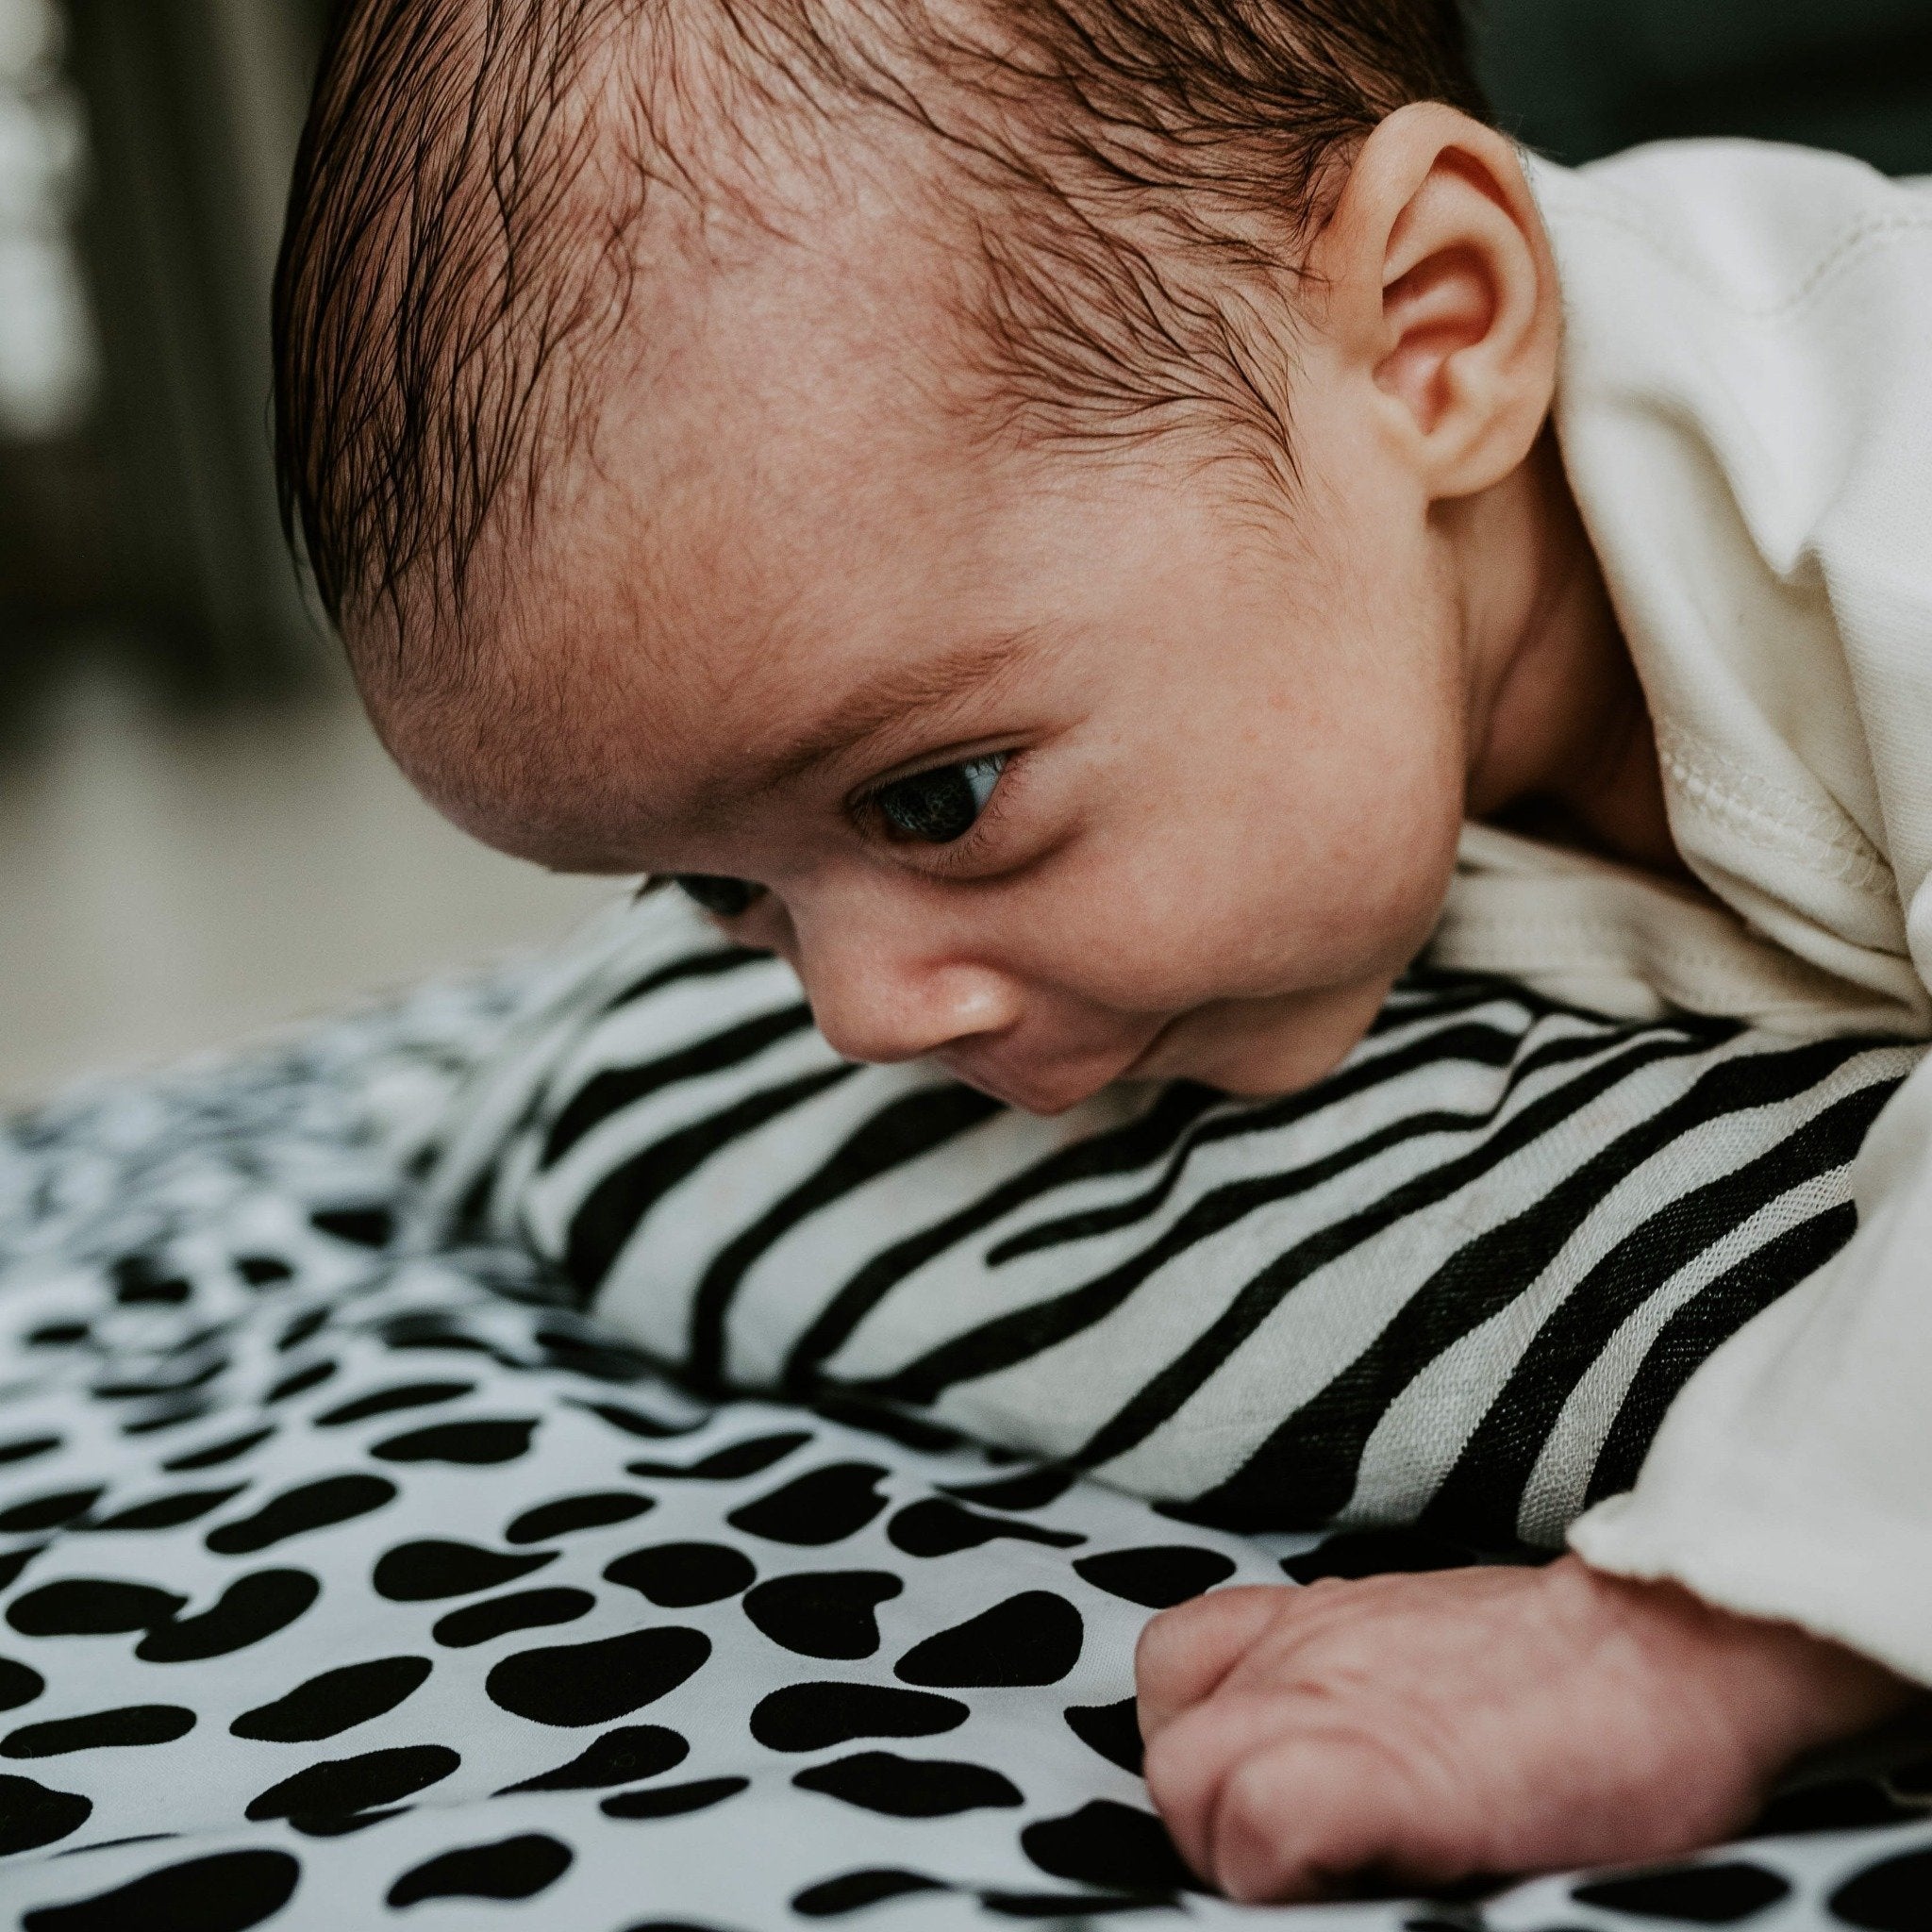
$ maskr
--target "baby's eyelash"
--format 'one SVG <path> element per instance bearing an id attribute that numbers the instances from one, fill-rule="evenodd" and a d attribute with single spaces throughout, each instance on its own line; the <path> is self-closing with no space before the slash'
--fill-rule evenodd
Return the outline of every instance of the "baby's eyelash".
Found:
<path id="1" fill-rule="evenodd" d="M 954 764 L 970 764 L 987 757 L 997 756 L 1000 760 L 998 779 L 972 824 L 958 838 L 942 843 L 926 843 L 888 833 L 878 801 L 880 793 L 904 777 L 890 779 L 868 789 L 854 801 L 854 812 L 871 836 L 891 843 L 895 851 L 916 853 L 922 870 L 941 874 L 973 869 L 1005 819 L 1013 800 L 1015 774 L 1023 767 L 1023 755 L 1016 750 L 949 761 Z M 941 764 L 925 771 L 944 771 L 950 766 Z"/>

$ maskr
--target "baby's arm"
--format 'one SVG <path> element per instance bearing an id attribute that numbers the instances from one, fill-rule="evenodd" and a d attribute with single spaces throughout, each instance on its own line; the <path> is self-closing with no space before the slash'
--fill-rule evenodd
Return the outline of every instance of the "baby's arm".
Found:
<path id="1" fill-rule="evenodd" d="M 1800 1753 L 1865 1729 L 1911 1699 L 1914 1687 L 1848 1651 L 1785 1625 L 1746 1620 L 1709 1607 L 1677 1588 L 1613 1578 L 1568 1556 L 1542 1569 L 1479 1569 L 1216 1591 L 1154 1619 L 1142 1636 L 1137 1665 L 1148 1785 L 1182 1852 L 1200 1873 L 1240 1901 L 1310 1899 L 1363 1878 L 1398 1887 L 1670 1856 L 1715 1841 L 1747 1824 L 1780 1773 Z"/>

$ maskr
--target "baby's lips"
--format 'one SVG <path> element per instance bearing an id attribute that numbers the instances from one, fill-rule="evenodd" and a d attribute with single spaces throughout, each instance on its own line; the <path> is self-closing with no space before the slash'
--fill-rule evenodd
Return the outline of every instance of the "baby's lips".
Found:
<path id="1" fill-rule="evenodd" d="M 1128 1072 L 1140 1057 L 1124 1053 L 1058 1067 L 1019 1068 L 1006 1063 L 1003 1056 L 958 1050 L 941 1053 L 936 1058 L 961 1080 L 1003 1104 L 1041 1116 L 1056 1116 L 1095 1096 Z"/>

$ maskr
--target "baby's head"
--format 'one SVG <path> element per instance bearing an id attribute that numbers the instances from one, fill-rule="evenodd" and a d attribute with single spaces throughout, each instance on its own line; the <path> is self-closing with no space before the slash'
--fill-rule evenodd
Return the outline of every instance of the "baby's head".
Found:
<path id="1" fill-rule="evenodd" d="M 791 959 L 834 1045 L 869 1060 L 933 1054 L 1002 1097 L 1050 1111 L 1127 1074 L 1274 1091 L 1314 1077 L 1348 1049 L 1436 919 L 1465 807 L 1486 788 L 1517 658 L 1538 441 L 1548 409 L 1557 324 L 1549 256 L 1513 149 L 1478 121 L 1452 0 L 363 0 L 345 8 L 302 156 L 277 299 L 280 445 L 291 515 L 383 738 L 427 797 L 490 842 L 562 869 L 678 874 L 741 938 Z"/>

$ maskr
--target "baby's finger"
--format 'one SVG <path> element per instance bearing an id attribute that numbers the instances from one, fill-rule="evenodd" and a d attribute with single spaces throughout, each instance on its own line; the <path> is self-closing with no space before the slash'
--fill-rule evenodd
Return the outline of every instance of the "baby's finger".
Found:
<path id="1" fill-rule="evenodd" d="M 1245 1586 L 1215 1591 L 1159 1614 L 1143 1626 L 1137 1649 L 1135 1670 L 1142 1738 L 1149 1740 L 1174 1717 L 1210 1694 L 1251 1646 L 1274 1615 L 1286 1586 Z"/>
<path id="2" fill-rule="evenodd" d="M 1213 1882 L 1212 1837 L 1215 1818 L 1224 1787 L 1243 1762 L 1273 1748 L 1282 1735 L 1287 1715 L 1282 1698 L 1224 1694 L 1194 1704 L 1174 1717 L 1147 1745 L 1143 1769 L 1147 1788 L 1178 1850 L 1196 1873 Z"/>
<path id="3" fill-rule="evenodd" d="M 1334 1896 L 1351 1877 L 1368 1873 L 1387 1882 L 1429 1885 L 1468 1875 L 1443 1856 L 1441 1830 L 1402 1762 L 1365 1735 L 1311 1733 L 1280 1740 L 1241 1760 L 1222 1782 L 1209 1822 L 1206 1874 L 1232 1899 L 1244 1903 L 1306 1901 Z"/>

